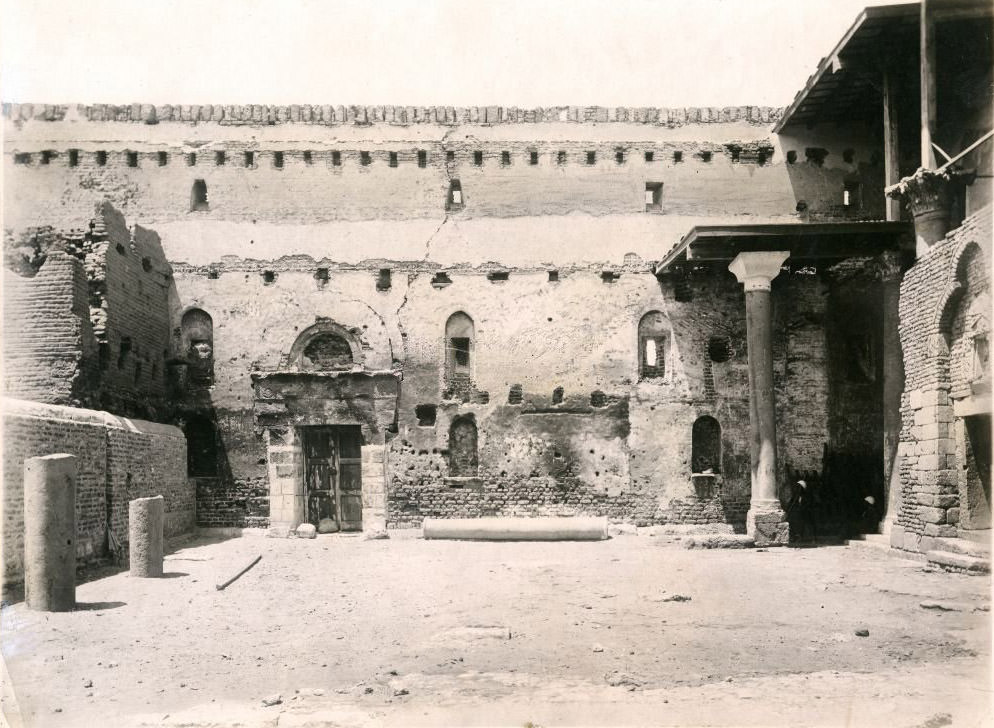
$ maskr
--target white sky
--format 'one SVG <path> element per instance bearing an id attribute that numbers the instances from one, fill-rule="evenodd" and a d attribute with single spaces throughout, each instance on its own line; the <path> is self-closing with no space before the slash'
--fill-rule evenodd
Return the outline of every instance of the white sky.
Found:
<path id="1" fill-rule="evenodd" d="M 550 106 L 554 105 L 663 106 L 786 105 L 866 5 L 886 4 L 883 0 L 239 0 L 0 0 L 0 99 L 17 102 L 345 104 Z"/>

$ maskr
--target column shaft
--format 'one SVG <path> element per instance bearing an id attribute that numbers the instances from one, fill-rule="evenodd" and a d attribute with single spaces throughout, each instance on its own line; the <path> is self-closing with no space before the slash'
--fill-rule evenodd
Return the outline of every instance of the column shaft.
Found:
<path id="1" fill-rule="evenodd" d="M 24 467 L 25 588 L 25 601 L 30 609 L 42 611 L 70 611 L 75 607 L 76 519 L 75 511 L 77 468 L 75 456 L 66 453 L 26 459 Z"/>

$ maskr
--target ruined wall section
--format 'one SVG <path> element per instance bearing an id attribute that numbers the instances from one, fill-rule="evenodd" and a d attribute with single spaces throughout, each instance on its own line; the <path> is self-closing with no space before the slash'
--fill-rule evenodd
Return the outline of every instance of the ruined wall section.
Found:
<path id="1" fill-rule="evenodd" d="M 23 467 L 25 459 L 55 453 L 68 453 L 77 456 L 78 471 L 76 517 L 77 521 L 77 559 L 82 563 L 109 557 L 108 528 L 126 549 L 128 538 L 127 509 L 129 499 L 163 494 L 166 505 L 166 536 L 178 535 L 193 529 L 195 508 L 192 488 L 185 476 L 186 444 L 182 433 L 175 427 L 116 417 L 105 412 L 5 399 L 3 403 L 3 582 L 18 582 L 23 577 L 24 517 Z"/>
<path id="2" fill-rule="evenodd" d="M 923 254 L 905 274 L 901 287 L 899 310 L 901 339 L 905 368 L 905 389 L 902 399 L 902 425 L 899 453 L 901 457 L 901 496 L 897 524 L 892 530 L 891 545 L 905 550 L 925 552 L 934 549 L 934 537 L 956 537 L 960 513 L 960 469 L 965 467 L 965 454 L 957 442 L 953 395 L 953 371 L 971 365 L 961 360 L 973 353 L 966 346 L 957 347 L 952 328 L 962 303 L 989 291 L 990 270 L 991 210 L 989 206 L 970 217 L 958 228 Z"/>
<path id="3" fill-rule="evenodd" d="M 623 269 L 606 278 L 598 268 L 561 270 L 552 282 L 547 271 L 512 270 L 504 281 L 473 269 L 451 269 L 448 283 L 438 284 L 431 271 L 394 269 L 389 289 L 379 290 L 373 270 L 335 270 L 322 282 L 305 260 L 300 270 L 286 261 L 270 284 L 257 270 L 220 270 L 217 274 L 177 268 L 178 299 L 207 311 L 213 318 L 217 378 L 209 396 L 231 475 L 212 491 L 213 525 L 244 525 L 250 517 L 243 496 L 267 476 L 264 433 L 255 425 L 251 372 L 292 367 L 286 357 L 298 335 L 319 320 L 331 320 L 344 327 L 359 342 L 364 366 L 372 371 L 403 367 L 396 436 L 390 444 L 389 520 L 393 526 L 417 525 L 424 516 L 597 513 L 632 522 L 742 522 L 749 500 L 748 389 L 742 288 L 723 267 L 698 270 L 687 280 L 660 280 L 643 270 Z M 778 401 L 793 396 L 788 424 L 781 429 L 785 458 L 796 466 L 817 467 L 821 454 L 825 416 L 824 345 L 809 347 L 788 366 L 784 358 L 792 346 L 778 346 Z M 777 337 L 817 341 L 824 295 L 816 277 L 791 273 L 791 291 L 776 297 L 784 314 Z M 696 418 L 713 415 L 722 427 L 721 490 L 704 494 L 696 492 L 691 478 L 690 439 Z M 475 325 L 470 388 L 451 388 L 445 376 L 445 322 L 459 310 L 471 317 Z M 639 381 L 637 324 L 645 313 L 663 312 L 669 327 L 666 373 L 661 381 Z M 479 483 L 449 482 L 449 429 L 456 418 L 471 416 L 479 433 Z M 712 338 L 721 338 L 729 353 L 721 362 L 711 361 L 708 349 Z M 430 424 L 417 413 L 423 405 L 434 409 Z M 225 494 L 244 505 L 225 509 Z M 806 302 L 796 308 L 785 303 L 789 295 Z"/>
<path id="4" fill-rule="evenodd" d="M 171 339 L 170 314 L 170 290 L 172 286 L 172 269 L 167 263 L 156 233 L 136 225 L 130 230 L 123 216 L 107 202 L 99 206 L 90 234 L 92 241 L 85 257 L 90 287 L 91 316 L 100 348 L 100 404 L 102 409 L 120 414 L 161 419 L 165 416 L 165 365 Z"/>
<path id="5" fill-rule="evenodd" d="M 53 404 L 80 406 L 90 401 L 93 370 L 96 364 L 96 343 L 89 317 L 87 277 L 82 262 L 64 251 L 52 251 L 34 277 L 24 277 L 4 268 L 3 342 L 4 376 L 4 395 Z"/>

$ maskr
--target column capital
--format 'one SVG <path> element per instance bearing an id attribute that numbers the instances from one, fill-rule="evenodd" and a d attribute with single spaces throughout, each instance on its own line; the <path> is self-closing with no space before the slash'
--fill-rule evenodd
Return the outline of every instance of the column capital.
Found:
<path id="1" fill-rule="evenodd" d="M 757 251 L 739 253 L 729 265 L 728 268 L 744 286 L 746 291 L 757 290 L 769 291 L 771 287 L 771 282 L 779 273 L 782 265 L 789 257 L 789 251 Z"/>

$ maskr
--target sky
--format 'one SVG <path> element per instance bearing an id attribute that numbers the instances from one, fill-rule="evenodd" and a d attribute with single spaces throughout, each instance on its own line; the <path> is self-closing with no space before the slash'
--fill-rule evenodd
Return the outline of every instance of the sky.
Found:
<path id="1" fill-rule="evenodd" d="M 558 105 L 665 106 L 787 105 L 865 6 L 887 3 L 870 0 L 403 0 L 0 0 L 0 97 L 3 101 L 45 103 L 326 104 L 554 106 Z"/>

